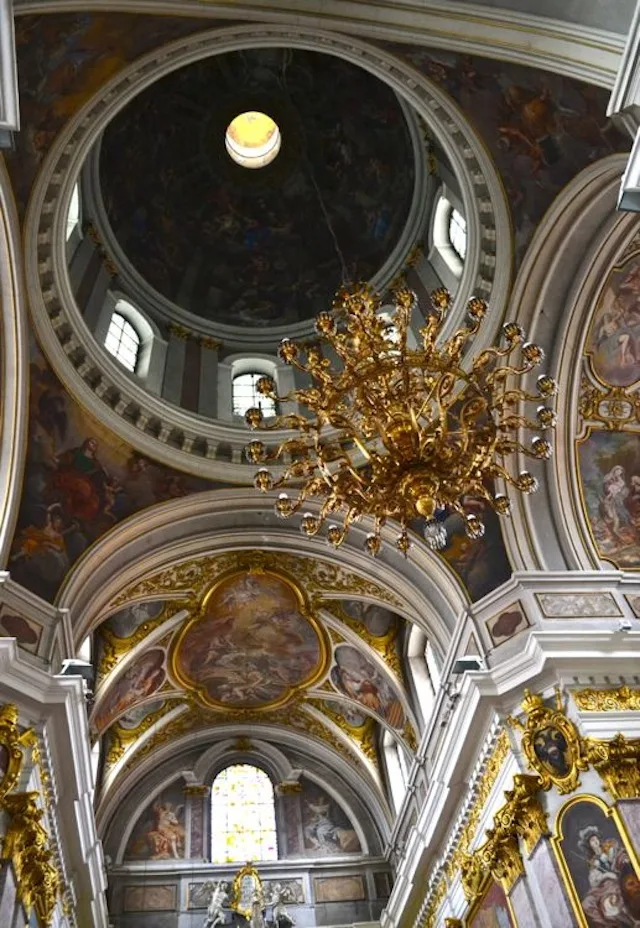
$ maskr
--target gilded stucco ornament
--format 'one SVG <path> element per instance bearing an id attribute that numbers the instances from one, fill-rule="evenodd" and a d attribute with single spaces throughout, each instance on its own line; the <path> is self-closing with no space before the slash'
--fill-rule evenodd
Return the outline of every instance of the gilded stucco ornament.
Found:
<path id="1" fill-rule="evenodd" d="M 0 709 L 0 770 L 4 770 L 4 774 L 0 778 L 0 807 L 6 796 L 15 786 L 19 778 L 23 762 L 23 749 L 30 746 L 35 755 L 37 751 L 37 746 L 35 742 L 35 733 L 30 729 L 21 732 L 18 725 L 18 708 L 13 704 L 5 704 Z M 34 755 L 34 762 L 38 762 L 38 757 Z"/>
<path id="2" fill-rule="evenodd" d="M 3 805 L 11 818 L 4 841 L 2 852 L 3 858 L 11 860 L 15 871 L 18 894 L 28 915 L 35 908 L 39 925 L 46 928 L 51 924 L 58 894 L 62 887 L 57 870 L 53 863 L 53 855 L 48 834 L 41 822 L 43 810 L 38 804 L 39 798 L 38 792 L 14 793 L 4 798 Z"/>
<path id="3" fill-rule="evenodd" d="M 372 762 L 378 766 L 379 762 L 375 734 L 375 720 L 370 717 L 366 718 L 364 724 L 357 726 L 351 725 L 339 709 L 339 703 L 333 701 L 313 699 L 307 699 L 309 703 L 313 705 L 328 718 L 355 743 L 356 747 Z"/>
<path id="4" fill-rule="evenodd" d="M 342 593 L 380 601 L 398 608 L 402 607 L 400 600 L 391 592 L 341 566 L 314 558 L 299 557 L 283 552 L 257 551 L 246 551 L 195 558 L 170 565 L 130 585 L 110 603 L 110 608 L 126 604 L 130 600 L 161 598 L 166 595 L 174 596 L 180 593 L 190 593 L 193 601 L 197 600 L 221 573 L 233 570 L 281 570 L 291 575 L 306 591 L 312 602 L 314 595 L 322 593 Z"/>
<path id="5" fill-rule="evenodd" d="M 588 688 L 583 690 L 573 691 L 572 696 L 577 707 L 580 711 L 591 712 L 640 711 L 640 688 L 633 689 L 626 685 L 613 689 L 600 689 Z"/>
<path id="6" fill-rule="evenodd" d="M 118 637 L 103 623 L 99 628 L 98 632 L 101 642 L 100 656 L 97 671 L 99 681 L 106 677 L 120 660 L 157 628 L 181 611 L 188 608 L 191 604 L 188 599 L 169 601 L 160 615 L 141 624 L 132 635 L 125 638 Z"/>
<path id="7" fill-rule="evenodd" d="M 445 918 L 445 928 L 463 928 L 463 924 L 460 919 L 448 917 L 449 918 Z"/>
<path id="8" fill-rule="evenodd" d="M 553 784 L 562 795 L 574 791 L 580 783 L 579 772 L 587 769 L 588 765 L 583 755 L 580 738 L 575 726 L 565 715 L 562 696 L 558 690 L 556 694 L 556 707 L 552 709 L 546 706 L 542 697 L 525 690 L 525 697 L 521 705 L 526 717 L 525 723 L 511 717 L 507 720 L 511 725 L 522 730 L 522 748 L 530 766 L 540 777 L 540 787 L 547 791 Z"/>
<path id="9" fill-rule="evenodd" d="M 373 635 L 367 628 L 363 622 L 349 615 L 339 601 L 319 599 L 317 606 L 325 609 L 338 618 L 361 638 L 366 644 L 379 653 L 387 665 L 399 680 L 403 681 L 403 676 L 401 663 L 397 648 L 397 639 L 399 628 L 397 620 L 392 623 L 386 634 L 379 636 Z"/>
<path id="10" fill-rule="evenodd" d="M 584 739 L 584 752 L 588 763 L 594 767 L 603 780 L 606 788 L 615 800 L 636 799 L 640 798 L 640 739 L 627 740 L 622 734 L 617 734 L 611 741 L 605 741 L 589 738 Z"/>
<path id="11" fill-rule="evenodd" d="M 174 700 L 167 700 L 164 704 L 144 718 L 139 725 L 132 729 L 125 728 L 116 722 L 109 731 L 110 737 L 109 747 L 104 761 L 107 767 L 112 766 L 118 762 L 124 755 L 139 739 L 145 733 L 162 718 L 177 707 L 179 703 Z"/>
<path id="12" fill-rule="evenodd" d="M 254 865 L 248 861 L 236 874 L 233 880 L 233 884 L 230 905 L 233 910 L 244 916 L 247 921 L 251 919 L 254 905 L 257 904 L 261 910 L 264 906 L 264 897 L 262 881 L 258 872 Z"/>

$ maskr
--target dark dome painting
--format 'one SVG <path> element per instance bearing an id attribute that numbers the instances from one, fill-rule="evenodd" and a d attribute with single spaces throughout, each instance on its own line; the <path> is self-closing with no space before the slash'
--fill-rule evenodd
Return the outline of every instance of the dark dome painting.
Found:
<path id="1" fill-rule="evenodd" d="M 175 71 L 138 95 L 105 129 L 100 149 L 100 180 L 105 209 L 114 236 L 134 269 L 164 297 L 211 322 L 239 326 L 291 325 L 310 318 L 330 304 L 334 292 L 343 280 L 372 278 L 396 247 L 409 215 L 415 178 L 413 146 L 404 114 L 395 92 L 371 74 L 337 57 L 309 51 L 269 48 L 243 50 L 209 58 Z M 225 145 L 225 131 L 233 119 L 246 111 L 264 112 L 275 121 L 281 136 L 280 150 L 270 164 L 253 170 L 232 161 Z"/>

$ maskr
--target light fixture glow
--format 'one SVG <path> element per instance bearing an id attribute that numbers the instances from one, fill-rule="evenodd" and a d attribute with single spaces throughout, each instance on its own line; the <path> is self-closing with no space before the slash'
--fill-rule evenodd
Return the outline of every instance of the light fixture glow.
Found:
<path id="1" fill-rule="evenodd" d="M 226 149 L 231 158 L 241 166 L 254 169 L 264 167 L 273 161 L 279 152 L 281 144 L 281 134 L 278 126 L 273 119 L 266 114 L 258 111 L 247 111 L 236 116 L 227 127 L 225 138 Z"/>

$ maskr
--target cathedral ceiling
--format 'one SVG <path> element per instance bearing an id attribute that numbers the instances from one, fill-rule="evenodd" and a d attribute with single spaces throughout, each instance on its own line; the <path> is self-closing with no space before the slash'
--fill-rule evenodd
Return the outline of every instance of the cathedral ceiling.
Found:
<path id="1" fill-rule="evenodd" d="M 312 737 L 377 782 L 379 730 L 390 730 L 409 754 L 416 748 L 418 730 L 403 669 L 402 650 L 408 624 L 391 607 L 395 598 L 389 591 L 348 571 L 327 570 L 314 560 L 290 555 L 246 552 L 209 557 L 196 572 L 190 561 L 132 584 L 114 600 L 111 611 L 96 632 L 97 685 L 90 723 L 95 738 L 105 739 L 105 786 L 109 790 L 118 779 L 174 739 L 190 739 L 198 732 L 212 739 L 232 726 L 283 728 Z"/>
<path id="2" fill-rule="evenodd" d="M 333 56 L 297 49 L 249 49 L 217 55 L 175 71 L 135 97 L 108 126 L 100 142 L 101 194 L 115 239 L 137 272 L 154 288 L 183 309 L 217 323 L 248 327 L 295 324 L 311 318 L 329 305 L 342 279 L 373 279 L 395 247 L 409 217 L 414 191 L 414 151 L 406 119 L 398 99 L 390 88 L 364 70 Z M 231 160 L 225 146 L 225 130 L 237 113 L 255 110 L 269 114 L 278 125 L 282 141 L 277 158 L 261 170 L 248 170 Z"/>
<path id="3" fill-rule="evenodd" d="M 377 741 L 382 730 L 392 731 L 409 753 L 418 735 L 398 647 L 407 631 L 401 602 L 358 589 L 355 575 L 351 589 L 332 590 L 314 583 L 309 570 L 284 561 L 261 563 L 244 557 L 222 555 L 198 589 L 127 589 L 104 615 L 96 636 L 98 680 L 91 722 L 96 737 L 104 738 L 106 783 L 113 783 L 182 737 L 210 739 L 213 726 L 224 732 L 245 724 L 298 733 L 318 742 L 377 782 Z M 154 504 L 221 487 L 159 464 L 123 443 L 71 399 L 35 346 L 32 352 L 29 449 L 21 509 L 10 566 L 13 579 L 53 602 L 81 555 L 110 534 L 117 524 Z M 523 254 L 542 215 L 562 187 L 588 163 L 629 145 L 603 117 L 606 92 L 548 72 L 416 47 L 390 45 L 385 48 L 404 58 L 447 91 L 477 126 L 499 169 L 509 196 L 519 256 Z M 210 21 L 120 14 L 22 16 L 16 21 L 23 128 L 7 160 L 23 214 L 39 166 L 60 129 L 105 82 L 133 59 L 165 42 L 212 25 Z M 470 543 L 456 517 L 450 517 L 443 558 L 461 578 L 471 599 L 479 599 L 509 578 L 511 568 L 497 521 L 489 517 L 484 539 Z M 378 171 L 386 178 L 392 159 L 408 150 L 394 101 L 374 96 L 352 119 L 353 100 L 339 99 L 335 119 L 355 127 L 354 152 L 367 131 L 379 132 L 379 111 L 386 112 L 395 135 Z M 405 211 L 410 172 L 387 190 L 390 222 L 380 241 L 356 241 L 350 261 L 380 260 L 389 248 Z M 116 233 L 136 208 L 134 184 L 119 189 L 105 177 L 106 198 Z M 115 143 L 127 122 L 108 130 L 105 150 L 115 160 Z M 608 364 L 603 325 L 592 349 L 600 354 L 597 363 Z M 179 140 L 168 137 L 161 155 L 180 160 Z M 610 473 L 622 461 L 608 453 L 596 461 Z M 368 203 L 353 201 L 350 222 L 367 214 Z M 256 272 L 291 290 L 296 282 L 275 281 L 266 265 Z M 620 545 L 606 524 L 601 544 Z M 189 204 L 191 193 L 178 184 L 173 192 Z M 351 186 L 351 167 L 339 181 Z M 359 152 L 353 166 L 360 168 L 366 156 Z M 269 234 L 279 237 L 277 215 Z M 308 130 L 319 133 L 322 116 Z M 167 187 L 174 180 L 167 162 Z M 228 217 L 237 207 L 226 203 Z"/>

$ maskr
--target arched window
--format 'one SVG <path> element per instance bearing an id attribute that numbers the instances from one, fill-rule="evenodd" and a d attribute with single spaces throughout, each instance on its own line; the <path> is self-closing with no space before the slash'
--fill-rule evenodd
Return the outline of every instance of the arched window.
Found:
<path id="1" fill-rule="evenodd" d="M 212 786 L 211 803 L 211 837 L 212 863 L 277 860 L 277 848 L 274 796 L 273 787 L 268 775 L 262 769 L 246 764 L 228 766 L 218 774 Z"/>
<path id="2" fill-rule="evenodd" d="M 233 415 L 243 416 L 249 408 L 256 407 L 260 408 L 265 417 L 273 417 L 276 413 L 276 407 L 275 402 L 272 398 L 264 396 L 257 391 L 257 383 L 260 378 L 265 376 L 264 372 L 253 371 L 238 374 L 233 377 L 232 387 L 233 405 Z"/>
<path id="3" fill-rule="evenodd" d="M 385 731 L 383 738 L 383 748 L 388 782 L 395 813 L 399 814 L 405 796 L 408 778 L 407 760 L 401 746 L 389 731 Z"/>
<path id="4" fill-rule="evenodd" d="M 134 327 L 121 313 L 113 311 L 104 344 L 107 350 L 130 371 L 135 372 L 140 346 L 140 336 Z"/>
<path id="5" fill-rule="evenodd" d="M 80 217 L 80 207 L 79 184 L 76 184 L 74 187 L 67 216 L 66 231 L 66 239 L 68 242 L 79 223 Z"/>
<path id="6" fill-rule="evenodd" d="M 448 233 L 451 244 L 461 260 L 465 259 L 467 247 L 467 232 L 466 221 L 464 217 L 455 207 L 451 207 L 449 215 Z"/>
<path id="7" fill-rule="evenodd" d="M 424 723 L 427 723 L 432 713 L 435 697 L 440 686 L 440 673 L 436 656 L 432 645 L 422 630 L 415 626 L 411 629 L 408 642 L 407 658 L 411 672 L 413 685 Z"/>

